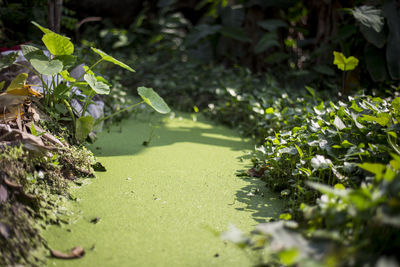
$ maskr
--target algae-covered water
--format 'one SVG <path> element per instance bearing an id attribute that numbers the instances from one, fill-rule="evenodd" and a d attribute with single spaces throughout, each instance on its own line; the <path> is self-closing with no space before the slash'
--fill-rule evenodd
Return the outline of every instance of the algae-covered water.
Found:
<path id="1" fill-rule="evenodd" d="M 99 139 L 91 148 L 101 163 L 107 168 L 107 172 L 97 174 L 97 179 L 91 179 L 89 184 L 73 189 L 73 193 L 79 201 L 70 203 L 73 214 L 70 224 L 50 227 L 44 234 L 51 248 L 62 251 L 67 251 L 73 247 L 80 245 L 86 250 L 84 258 L 72 260 L 63 260 L 49 259 L 48 266 L 252 266 L 255 262 L 245 253 L 234 245 L 220 240 L 212 231 L 226 231 L 230 222 L 244 231 L 251 231 L 256 224 L 279 214 L 280 203 L 275 196 L 268 192 L 260 180 L 236 177 L 235 172 L 250 164 L 246 154 L 254 145 L 250 142 L 242 139 L 233 131 L 221 126 L 217 126 L 203 119 L 195 121 L 182 113 L 181 116 L 167 117 L 151 116 L 145 119 L 131 119 L 100 134 Z M 148 147 L 141 144 L 147 140 L 151 131 L 149 121 L 153 126 L 155 136 Z"/>

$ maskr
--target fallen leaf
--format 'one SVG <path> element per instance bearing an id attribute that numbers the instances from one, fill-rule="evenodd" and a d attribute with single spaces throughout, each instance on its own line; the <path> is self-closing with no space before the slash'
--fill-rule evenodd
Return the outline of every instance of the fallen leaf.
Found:
<path id="1" fill-rule="evenodd" d="M 78 246 L 71 249 L 71 252 L 67 254 L 56 250 L 51 249 L 51 255 L 56 258 L 61 259 L 75 259 L 83 257 L 85 253 L 84 249 L 80 246 Z"/>

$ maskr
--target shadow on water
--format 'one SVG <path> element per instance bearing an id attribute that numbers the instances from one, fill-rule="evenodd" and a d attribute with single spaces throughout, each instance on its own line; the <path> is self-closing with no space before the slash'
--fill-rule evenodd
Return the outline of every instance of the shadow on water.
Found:
<path id="1" fill-rule="evenodd" d="M 277 218 L 280 214 L 283 207 L 282 200 L 279 199 L 279 195 L 270 191 L 266 186 L 266 183 L 258 178 L 250 177 L 239 177 L 250 183 L 236 192 L 236 200 L 247 205 L 247 208 L 236 208 L 237 210 L 251 212 L 254 219 L 256 221 L 259 223 L 264 223 Z"/>
<path id="2" fill-rule="evenodd" d="M 120 124 L 112 127 L 99 135 L 99 140 L 94 143 L 90 147 L 96 156 L 116 156 L 131 155 L 139 153 L 146 149 L 142 142 L 148 141 L 152 134 L 152 138 L 149 147 L 166 146 L 182 142 L 188 142 L 214 146 L 230 147 L 230 149 L 238 151 L 248 149 L 249 147 L 242 138 L 238 138 L 233 131 L 219 125 L 216 125 L 206 119 L 199 117 L 197 122 L 192 121 L 190 115 L 184 114 L 180 114 L 172 120 L 173 127 L 169 127 L 166 121 L 170 119 L 165 116 L 163 117 L 156 115 L 137 117 L 139 118 L 124 121 Z"/>
<path id="3" fill-rule="evenodd" d="M 96 156 L 118 156 L 138 154 L 146 150 L 147 147 L 142 145 L 142 142 L 148 139 L 151 128 L 149 124 L 156 125 L 154 132 L 159 138 L 154 137 L 149 147 L 166 146 L 182 142 L 189 142 L 207 145 L 227 147 L 232 150 L 244 152 L 237 160 L 244 159 L 249 160 L 251 156 L 243 151 L 249 150 L 249 142 L 239 138 L 235 132 L 220 125 L 217 125 L 203 118 L 198 118 L 198 122 L 193 122 L 189 114 L 178 114 L 176 118 L 172 121 L 173 127 L 169 127 L 168 117 L 163 117 L 155 115 L 144 116 L 140 116 L 133 120 L 124 121 L 120 126 L 114 126 L 109 130 L 111 134 L 103 133 L 100 136 L 99 141 L 92 145 L 92 150 Z M 243 203 L 247 207 L 235 208 L 239 211 L 243 211 L 250 212 L 255 221 L 259 223 L 267 222 L 279 215 L 283 205 L 277 194 L 273 193 L 266 187 L 266 183 L 258 178 L 250 177 L 234 177 L 234 179 L 245 179 L 246 185 L 238 190 L 235 195 L 235 202 Z M 247 170 L 252 166 L 246 166 Z"/>

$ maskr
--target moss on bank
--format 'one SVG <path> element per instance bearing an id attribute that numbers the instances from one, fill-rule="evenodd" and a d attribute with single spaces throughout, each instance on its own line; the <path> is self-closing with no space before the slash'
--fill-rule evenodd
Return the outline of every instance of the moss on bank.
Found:
<path id="1" fill-rule="evenodd" d="M 74 181 L 79 177 L 95 176 L 92 166 L 94 159 L 93 154 L 84 147 L 68 146 L 55 152 L 47 152 L 42 155 L 37 155 L 27 151 L 21 146 L 11 147 L 6 145 L 0 155 L 0 252 L 0 266 L 13 266 L 19 264 L 33 266 L 42 266 L 45 260 L 46 250 L 46 243 L 41 236 L 41 230 L 50 224 L 57 224 L 67 221 L 67 214 L 62 208 L 62 201 L 71 197 L 68 192 L 68 180 Z"/>

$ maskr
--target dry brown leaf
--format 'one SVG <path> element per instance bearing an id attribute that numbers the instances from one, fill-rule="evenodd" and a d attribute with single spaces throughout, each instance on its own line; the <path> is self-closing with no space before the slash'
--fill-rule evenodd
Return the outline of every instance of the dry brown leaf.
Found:
<path id="1" fill-rule="evenodd" d="M 51 255 L 56 258 L 63 259 L 74 259 L 83 257 L 85 253 L 84 249 L 80 246 L 78 246 L 71 249 L 71 252 L 67 254 L 56 250 L 51 249 Z"/>

